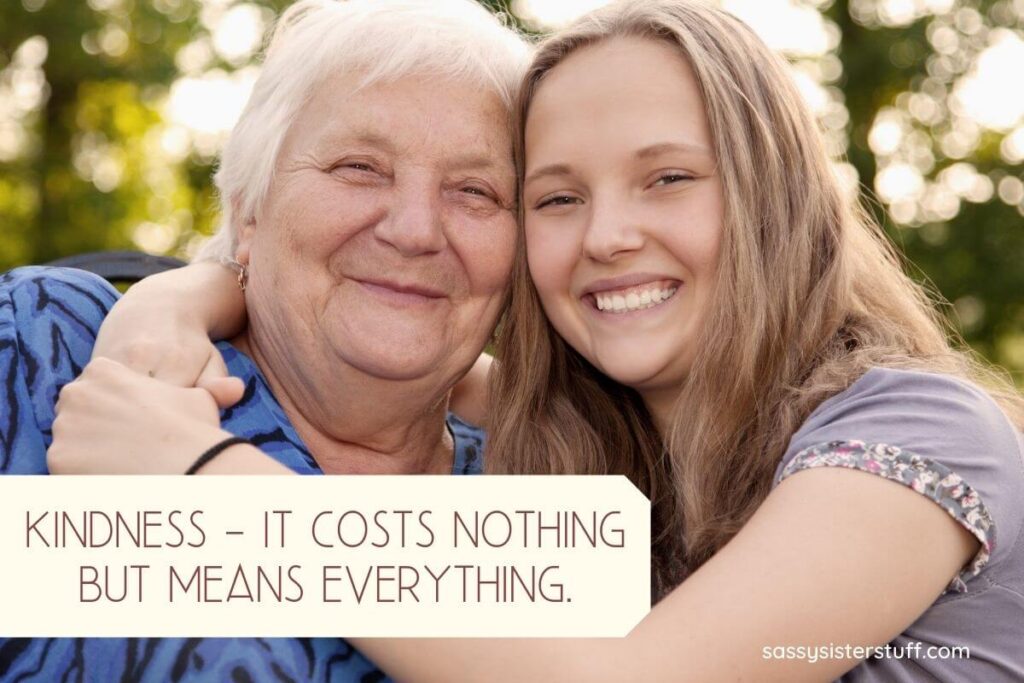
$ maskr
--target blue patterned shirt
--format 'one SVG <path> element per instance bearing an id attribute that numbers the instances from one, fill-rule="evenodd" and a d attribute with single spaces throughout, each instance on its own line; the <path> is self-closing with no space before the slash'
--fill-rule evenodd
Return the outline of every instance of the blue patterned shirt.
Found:
<path id="1" fill-rule="evenodd" d="M 315 681 L 370 683 L 389 679 L 342 638 L 60 638 L 0 639 L 0 682 L 73 682 L 106 683 L 115 681 L 145 683 L 215 681 L 246 683 Z M 61 388 L 80 374 L 90 357 L 99 326 L 119 295 L 108 283 L 94 275 L 74 269 L 26 267 L 0 275 L 0 375 L 5 393 L 0 405 L 0 474 L 47 474 L 46 451 L 51 442 L 54 407 Z M 242 379 L 246 388 L 241 402 L 221 413 L 222 428 L 252 441 L 265 452 L 300 474 L 322 474 L 253 361 L 224 341 L 218 345 L 231 374 Z M 449 415 L 448 425 L 455 442 L 454 474 L 479 474 L 482 468 L 483 432 Z"/>

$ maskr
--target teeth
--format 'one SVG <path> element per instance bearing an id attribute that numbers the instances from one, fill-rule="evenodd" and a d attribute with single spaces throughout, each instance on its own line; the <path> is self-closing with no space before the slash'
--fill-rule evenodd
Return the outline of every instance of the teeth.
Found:
<path id="1" fill-rule="evenodd" d="M 618 294 L 613 295 L 605 294 L 594 294 L 598 310 L 620 313 L 651 308 L 672 297 L 677 291 L 677 287 L 670 288 L 645 290 L 639 293 L 631 292 L 625 296 Z"/>

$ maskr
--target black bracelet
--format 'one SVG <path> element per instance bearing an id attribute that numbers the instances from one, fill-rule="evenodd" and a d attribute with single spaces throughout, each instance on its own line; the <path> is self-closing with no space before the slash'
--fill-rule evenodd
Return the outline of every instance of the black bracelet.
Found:
<path id="1" fill-rule="evenodd" d="M 231 436 L 219 442 L 200 455 L 197 459 L 185 473 L 187 475 L 193 475 L 201 468 L 212 460 L 222 452 L 233 445 L 242 444 L 252 444 L 249 440 L 236 436 Z"/>

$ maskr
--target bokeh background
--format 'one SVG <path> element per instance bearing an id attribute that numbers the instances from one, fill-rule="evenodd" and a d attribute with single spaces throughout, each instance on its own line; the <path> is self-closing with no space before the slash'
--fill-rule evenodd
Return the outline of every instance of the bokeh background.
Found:
<path id="1" fill-rule="evenodd" d="M 798 82 L 826 132 L 838 170 L 851 192 L 860 191 L 916 268 L 914 273 L 949 303 L 948 314 L 979 353 L 1012 372 L 1020 387 L 1024 382 L 1024 0 L 721 0 L 717 3 L 744 19 L 791 62 Z M 267 30 L 288 0 L 0 0 L 0 270 L 93 250 L 127 248 L 188 258 L 210 233 L 218 217 L 210 177 L 218 153 L 258 73 L 257 59 Z M 480 0 L 533 32 L 551 30 L 607 0 Z"/>

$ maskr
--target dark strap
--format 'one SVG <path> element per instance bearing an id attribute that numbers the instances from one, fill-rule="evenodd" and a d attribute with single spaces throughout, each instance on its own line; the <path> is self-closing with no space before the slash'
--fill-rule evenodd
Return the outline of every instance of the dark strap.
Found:
<path id="1" fill-rule="evenodd" d="M 185 473 L 187 475 L 194 475 L 200 469 L 229 447 L 239 444 L 251 444 L 251 442 L 244 438 L 236 436 L 231 436 L 219 442 L 200 455 L 197 459 Z"/>

